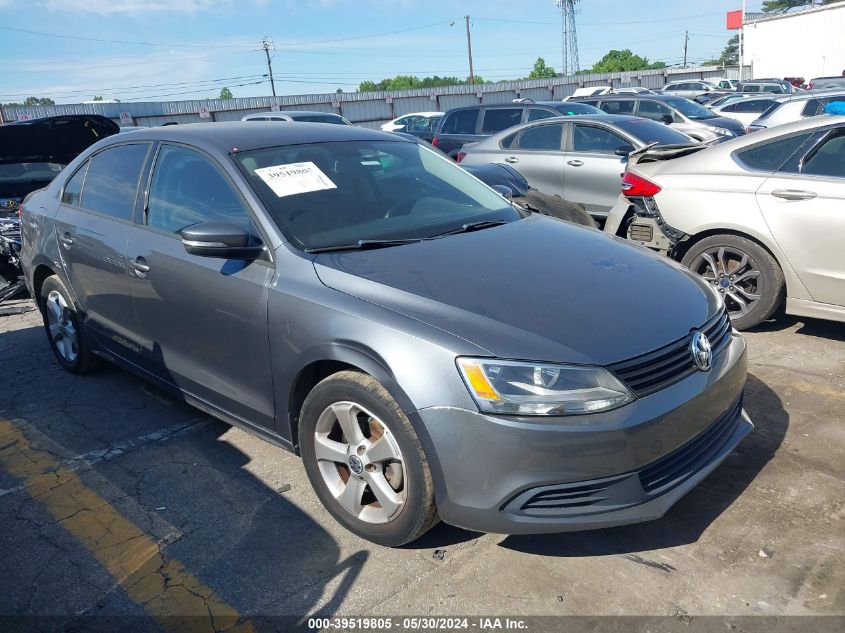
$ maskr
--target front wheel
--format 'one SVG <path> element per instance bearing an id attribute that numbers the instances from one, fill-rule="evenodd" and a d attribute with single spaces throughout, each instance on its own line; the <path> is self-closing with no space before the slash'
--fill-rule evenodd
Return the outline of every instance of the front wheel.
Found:
<path id="1" fill-rule="evenodd" d="M 693 245 L 684 256 L 681 263 L 700 276 L 717 290 L 723 297 L 734 327 L 743 330 L 754 326 L 771 317 L 783 300 L 785 282 L 782 270 L 772 255 L 756 242 L 736 235 L 724 234 L 707 237 Z"/>
<path id="2" fill-rule="evenodd" d="M 326 378 L 311 391 L 304 403 L 299 426 L 299 445 L 306 473 L 321 502 L 339 523 L 363 538 L 382 545 L 398 546 L 415 540 L 433 526 L 438 520 L 430 471 L 419 441 L 408 419 L 384 387 L 368 375 L 354 371 L 343 371 Z"/>

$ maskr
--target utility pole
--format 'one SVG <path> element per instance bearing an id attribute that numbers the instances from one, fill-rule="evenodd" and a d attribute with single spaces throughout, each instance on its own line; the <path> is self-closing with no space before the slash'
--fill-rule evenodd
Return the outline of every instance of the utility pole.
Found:
<path id="1" fill-rule="evenodd" d="M 262 39 L 262 48 L 265 52 L 269 78 L 270 79 L 272 94 L 274 98 L 276 95 L 275 87 L 272 69 L 271 60 L 269 53 L 270 45 L 266 36 Z"/>
<path id="2" fill-rule="evenodd" d="M 465 19 L 466 25 L 467 47 L 468 51 L 469 73 L 469 83 L 474 85 L 474 74 L 472 56 L 471 34 L 470 27 L 470 16 L 466 14 Z"/>
<path id="3" fill-rule="evenodd" d="M 689 38 L 688 30 L 685 30 L 684 52 L 683 61 L 683 67 L 686 68 L 687 66 L 688 40 Z"/>

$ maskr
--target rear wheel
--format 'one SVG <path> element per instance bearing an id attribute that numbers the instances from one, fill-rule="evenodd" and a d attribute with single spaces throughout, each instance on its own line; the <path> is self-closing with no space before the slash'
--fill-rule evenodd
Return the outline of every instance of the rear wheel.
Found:
<path id="1" fill-rule="evenodd" d="M 67 289 L 58 276 L 54 275 L 49 277 L 43 282 L 39 304 L 42 314 L 46 333 L 50 344 L 56 358 L 63 368 L 72 373 L 79 374 L 87 373 L 94 367 L 96 358 L 93 354 L 86 334 L 81 326 L 81 320 Z"/>
<path id="2" fill-rule="evenodd" d="M 304 465 L 310 481 L 322 503 L 338 522 L 365 539 L 387 546 L 397 546 L 413 541 L 433 526 L 438 521 L 430 471 L 418 439 L 408 419 L 384 387 L 368 375 L 353 371 L 343 371 L 326 378 L 311 391 L 303 406 L 299 427 L 299 442 Z"/>
<path id="3" fill-rule="evenodd" d="M 739 330 L 750 328 L 771 317 L 783 300 L 785 285 L 783 273 L 777 262 L 769 252 L 757 243 L 737 235 L 723 234 L 708 237 L 693 245 L 683 257 L 682 263 L 709 283 L 723 296 L 733 324 Z"/>

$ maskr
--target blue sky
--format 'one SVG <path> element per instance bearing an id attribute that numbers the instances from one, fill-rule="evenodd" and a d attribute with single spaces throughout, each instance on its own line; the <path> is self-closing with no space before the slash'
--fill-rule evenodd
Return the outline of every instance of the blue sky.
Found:
<path id="1" fill-rule="evenodd" d="M 57 103 L 73 103 L 99 96 L 136 101 L 216 97 L 224 84 L 237 96 L 270 95 L 264 56 L 259 47 L 263 36 L 271 37 L 274 75 L 278 94 L 300 94 L 355 90 L 361 79 L 377 80 L 398 74 L 468 76 L 463 15 L 471 15 L 475 71 L 486 79 L 504 79 L 525 76 L 539 55 L 554 67 L 560 68 L 560 15 L 552 0 L 141 0 L 0 0 L 0 102 L 18 101 L 29 95 L 52 97 Z M 611 48 L 628 48 L 653 60 L 681 63 L 684 29 L 690 30 L 689 59 L 693 62 L 718 56 L 730 34 L 725 29 L 725 11 L 739 8 L 742 0 L 582 0 L 577 17 L 581 67 L 589 67 Z M 760 0 L 749 0 L 747 11 L 759 10 Z"/>

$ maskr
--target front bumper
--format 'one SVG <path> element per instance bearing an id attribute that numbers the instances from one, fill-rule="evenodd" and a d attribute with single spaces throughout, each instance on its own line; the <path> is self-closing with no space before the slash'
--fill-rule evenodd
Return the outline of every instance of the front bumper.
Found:
<path id="1" fill-rule="evenodd" d="M 438 509 L 445 522 L 472 530 L 513 534 L 577 531 L 658 519 L 680 498 L 720 464 L 754 426 L 742 407 L 742 393 L 746 378 L 746 350 L 743 338 L 735 334 L 708 372 L 698 372 L 658 392 L 611 412 L 568 418 L 522 418 L 490 416 L 462 409 L 433 407 L 416 411 L 434 447 Z"/>

